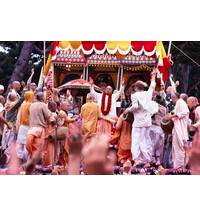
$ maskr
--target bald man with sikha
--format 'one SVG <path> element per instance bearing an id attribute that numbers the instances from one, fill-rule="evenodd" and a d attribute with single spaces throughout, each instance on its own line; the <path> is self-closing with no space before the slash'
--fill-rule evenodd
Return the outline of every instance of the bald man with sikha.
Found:
<path id="1" fill-rule="evenodd" d="M 90 93 L 88 94 L 87 95 L 87 102 L 81 107 L 81 111 L 80 116 L 82 120 L 82 126 L 83 132 L 86 138 L 90 138 L 96 134 L 97 126 L 97 122 L 101 115 L 99 106 L 98 104 L 94 102 L 94 95 Z"/>

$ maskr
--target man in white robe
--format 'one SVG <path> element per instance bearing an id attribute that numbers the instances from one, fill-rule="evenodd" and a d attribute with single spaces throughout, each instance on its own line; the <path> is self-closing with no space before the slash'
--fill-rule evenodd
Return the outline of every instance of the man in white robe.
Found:
<path id="1" fill-rule="evenodd" d="M 170 117 L 173 121 L 174 123 L 174 127 L 172 133 L 172 153 L 173 167 L 176 169 L 180 168 L 184 168 L 186 164 L 186 151 L 188 139 L 189 139 L 188 134 L 189 111 L 188 107 L 186 103 L 183 99 L 179 98 L 180 97 L 178 93 L 174 93 L 172 96 L 172 100 L 175 105 L 175 107 L 173 113 Z"/>
<path id="2" fill-rule="evenodd" d="M 156 73 L 156 71 L 153 71 L 152 74 L 151 84 L 150 85 L 148 91 L 145 91 L 147 84 L 141 81 L 137 81 L 134 85 L 134 87 L 135 93 L 131 95 L 132 104 L 130 108 L 126 109 L 125 113 L 132 112 L 133 112 L 134 116 L 134 121 L 132 127 L 132 144 L 131 149 L 133 158 L 135 162 L 135 165 L 142 164 L 140 163 L 145 164 L 148 166 L 152 159 L 152 142 L 150 136 L 150 127 L 152 124 L 152 118 L 151 120 L 152 115 L 158 112 L 158 104 L 153 101 L 152 100 L 153 93 L 156 85 L 155 79 Z"/>
<path id="3" fill-rule="evenodd" d="M 117 102 L 120 97 L 121 94 L 124 88 L 123 86 L 123 84 L 118 92 L 117 90 L 114 94 L 113 91 L 113 90 L 111 86 L 107 86 L 105 90 L 106 95 L 105 98 L 105 104 L 107 107 L 109 94 L 113 95 L 112 96 L 111 101 L 111 107 L 108 114 L 106 115 L 109 116 L 111 118 L 116 118 L 117 116 L 116 110 L 117 106 Z M 102 99 L 103 93 L 99 93 L 95 91 L 93 85 L 91 87 L 91 92 L 96 98 L 98 104 L 101 109 L 102 106 Z"/>
<path id="4" fill-rule="evenodd" d="M 117 120 L 117 111 L 116 113 L 117 105 L 117 101 L 120 97 L 124 89 L 124 80 L 120 89 L 120 90 L 113 93 L 113 90 L 111 86 L 108 86 L 106 87 L 104 92 L 102 93 L 97 93 L 94 89 L 93 82 L 94 81 L 90 80 L 91 84 L 91 88 L 90 90 L 96 99 L 99 106 L 101 110 L 101 120 L 98 121 L 97 128 L 97 134 L 105 133 L 106 134 L 111 138 L 112 123 L 116 122 Z"/>

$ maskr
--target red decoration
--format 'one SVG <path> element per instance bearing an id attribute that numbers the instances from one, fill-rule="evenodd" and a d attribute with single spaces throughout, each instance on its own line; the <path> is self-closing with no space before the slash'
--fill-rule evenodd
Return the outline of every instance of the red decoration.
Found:
<path id="1" fill-rule="evenodd" d="M 162 74 L 162 78 L 165 84 L 167 82 L 168 78 L 168 71 L 172 64 L 171 61 L 171 57 L 166 57 L 164 58 L 163 59 L 163 66 L 158 66 L 158 68 L 161 74 Z"/>
<path id="2" fill-rule="evenodd" d="M 59 44 L 59 41 L 55 41 L 51 43 L 51 48 L 50 52 L 51 56 L 57 55 L 56 54 L 56 48 Z"/>
<path id="3" fill-rule="evenodd" d="M 103 50 L 105 47 L 106 41 L 96 41 L 95 40 L 94 45 L 97 50 Z"/>
<path id="4" fill-rule="evenodd" d="M 143 42 L 141 41 L 132 41 L 131 43 L 131 47 L 132 45 L 133 50 L 137 52 L 141 50 L 143 46 Z"/>
<path id="5" fill-rule="evenodd" d="M 131 44 L 133 50 L 137 52 L 139 52 L 144 46 L 145 51 L 150 52 L 151 52 L 155 49 L 156 43 L 156 41 L 132 41 Z"/>
<path id="6" fill-rule="evenodd" d="M 91 41 L 82 41 L 82 45 L 84 50 L 88 51 L 91 50 L 93 46 L 93 42 Z"/>
<path id="7" fill-rule="evenodd" d="M 155 49 L 156 43 L 156 41 L 144 41 L 143 43 L 145 51 L 150 52 L 151 52 Z"/>
<path id="8" fill-rule="evenodd" d="M 108 94 L 110 95 L 107 94 L 105 93 L 102 93 L 102 100 L 101 107 L 101 111 L 103 115 L 107 115 L 110 111 L 112 102 L 112 94 Z M 105 102 L 106 95 L 109 95 L 108 96 L 108 103 L 106 108 L 105 105 L 106 105 Z"/>

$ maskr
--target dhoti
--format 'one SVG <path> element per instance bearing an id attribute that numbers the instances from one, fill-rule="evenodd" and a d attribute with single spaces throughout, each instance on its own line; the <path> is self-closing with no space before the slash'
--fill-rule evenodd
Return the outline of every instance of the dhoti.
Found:
<path id="1" fill-rule="evenodd" d="M 184 147 L 185 144 L 183 139 L 181 139 L 181 138 L 178 133 L 177 133 L 175 129 L 174 129 L 172 133 L 173 133 L 172 144 L 172 153 L 173 163 L 173 167 L 176 169 L 180 167 L 182 167 L 186 165 L 186 153 Z"/>
<path id="2" fill-rule="evenodd" d="M 150 136 L 150 127 L 134 127 L 133 125 L 132 132 L 132 143 L 131 150 L 133 158 L 133 161 L 134 159 L 136 163 L 146 163 L 151 162 L 152 156 L 152 144 Z"/>

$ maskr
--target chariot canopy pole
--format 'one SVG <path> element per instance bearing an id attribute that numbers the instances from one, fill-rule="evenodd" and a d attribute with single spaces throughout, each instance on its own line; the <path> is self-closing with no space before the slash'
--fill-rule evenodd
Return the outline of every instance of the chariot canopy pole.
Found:
<path id="1" fill-rule="evenodd" d="M 167 56 L 171 55 L 170 54 L 171 49 L 172 41 L 169 41 L 168 50 Z"/>
<path id="2" fill-rule="evenodd" d="M 46 51 L 45 53 L 46 47 L 46 43 L 47 42 L 43 41 L 43 54 L 44 52 L 43 57 L 44 55 L 43 64 L 43 74 L 45 69 L 45 65 L 46 61 L 45 63 L 46 55 Z"/>

